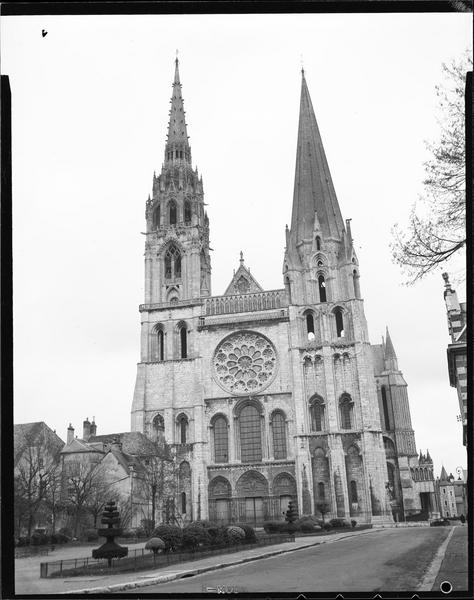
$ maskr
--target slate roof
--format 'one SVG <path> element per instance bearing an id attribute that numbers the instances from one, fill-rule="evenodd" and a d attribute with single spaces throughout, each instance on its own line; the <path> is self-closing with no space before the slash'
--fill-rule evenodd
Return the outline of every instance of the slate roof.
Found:
<path id="1" fill-rule="evenodd" d="M 91 436 L 86 444 L 93 445 L 97 448 L 97 444 L 112 443 L 116 438 L 122 445 L 122 451 L 124 454 L 137 455 L 151 455 L 156 454 L 156 445 L 141 432 L 122 432 L 120 433 L 112 433 L 108 434 Z"/>
<path id="2" fill-rule="evenodd" d="M 61 439 L 44 421 L 14 425 L 14 465 L 16 465 L 27 447 L 32 446 L 45 445 L 53 455 L 59 452 L 64 445 L 64 443 Z"/>

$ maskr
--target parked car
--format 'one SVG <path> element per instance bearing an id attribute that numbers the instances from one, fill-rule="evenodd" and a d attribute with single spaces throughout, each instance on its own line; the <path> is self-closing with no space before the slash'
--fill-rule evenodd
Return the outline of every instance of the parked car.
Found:
<path id="1" fill-rule="evenodd" d="M 448 519 L 444 518 L 439 518 L 432 521 L 431 520 L 430 526 L 448 526 L 450 525 L 450 521 Z"/>

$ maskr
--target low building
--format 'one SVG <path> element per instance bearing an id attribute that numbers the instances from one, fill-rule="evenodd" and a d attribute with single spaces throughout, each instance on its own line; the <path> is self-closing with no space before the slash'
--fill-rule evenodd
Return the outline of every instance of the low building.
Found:
<path id="1" fill-rule="evenodd" d="M 447 518 L 452 517 L 460 516 L 458 513 L 456 498 L 455 493 L 454 476 L 450 473 L 449 477 L 443 465 L 440 476 L 436 479 L 436 485 L 438 494 L 441 517 Z"/>

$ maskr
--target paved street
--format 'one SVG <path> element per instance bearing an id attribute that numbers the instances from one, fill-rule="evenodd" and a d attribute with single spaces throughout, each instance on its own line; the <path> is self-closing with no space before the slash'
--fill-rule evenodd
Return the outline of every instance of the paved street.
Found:
<path id="1" fill-rule="evenodd" d="M 405 591 L 416 590 L 440 545 L 447 538 L 450 528 L 401 528 L 387 530 L 376 534 L 351 538 L 336 543 L 313 547 L 279 556 L 235 566 L 172 582 L 143 588 L 143 593 L 202 593 L 221 585 L 239 592 L 256 592 L 363 591 Z"/>

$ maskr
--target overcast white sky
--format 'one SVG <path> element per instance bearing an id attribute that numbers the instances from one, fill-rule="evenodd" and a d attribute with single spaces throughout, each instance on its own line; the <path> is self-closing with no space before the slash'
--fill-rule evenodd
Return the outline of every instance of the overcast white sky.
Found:
<path id="1" fill-rule="evenodd" d="M 159 171 L 163 156 L 175 51 L 179 47 L 181 75 L 193 160 L 202 174 L 210 221 L 214 294 L 223 294 L 243 249 L 247 266 L 265 289 L 281 288 L 285 224 L 290 222 L 299 106 L 301 56 L 343 216 L 352 219 L 352 230 L 361 267 L 361 286 L 372 344 L 379 342 L 387 324 L 408 386 L 412 418 L 418 448 L 429 448 L 437 471 L 466 465 L 456 391 L 449 387 L 446 354 L 449 339 L 440 271 L 410 289 L 402 285 L 403 276 L 391 260 L 389 248 L 391 225 L 406 222 L 411 204 L 422 191 L 423 162 L 428 156 L 423 141 L 437 137 L 435 85 L 442 80 L 441 63 L 460 56 L 471 44 L 472 14 L 369 14 L 335 15 L 279 15 L 3 17 L 1 25 L 2 73 L 10 75 L 13 109 L 14 403 L 16 423 L 43 420 L 64 439 L 69 421 L 82 436 L 82 420 L 95 416 L 99 434 L 128 430 L 139 349 L 139 303 L 143 302 L 144 209 L 154 170 Z M 459 300 L 465 300 L 464 285 L 458 284 Z M 460 275 L 462 263 L 446 268 Z"/>

